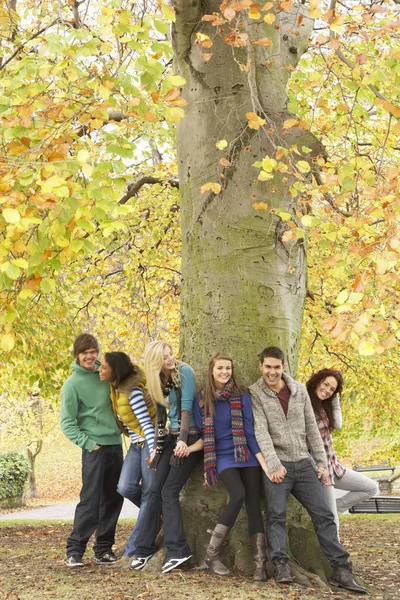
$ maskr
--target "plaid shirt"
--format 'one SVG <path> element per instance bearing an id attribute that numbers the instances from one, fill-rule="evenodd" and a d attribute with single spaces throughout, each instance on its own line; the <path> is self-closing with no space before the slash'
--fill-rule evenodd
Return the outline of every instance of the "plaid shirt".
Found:
<path id="1" fill-rule="evenodd" d="M 328 418 L 323 408 L 321 408 L 321 412 L 316 418 L 327 458 L 328 468 L 328 474 L 324 482 L 324 485 L 334 485 L 334 475 L 340 478 L 346 473 L 346 469 L 338 460 L 333 447 L 331 431 L 330 431 Z"/>

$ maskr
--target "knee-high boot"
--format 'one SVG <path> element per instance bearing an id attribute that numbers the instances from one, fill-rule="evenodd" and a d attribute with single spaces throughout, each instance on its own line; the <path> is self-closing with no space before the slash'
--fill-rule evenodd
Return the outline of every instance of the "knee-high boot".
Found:
<path id="1" fill-rule="evenodd" d="M 266 542 L 264 533 L 257 533 L 251 536 L 253 555 L 255 567 L 253 578 L 254 581 L 267 581 L 266 561 L 267 562 L 266 546 Z"/>
<path id="2" fill-rule="evenodd" d="M 209 567 L 212 572 L 218 575 L 226 575 L 230 574 L 230 570 L 219 560 L 219 556 L 222 545 L 231 528 L 221 524 L 217 524 L 212 532 L 210 541 L 206 548 L 205 564 Z"/>

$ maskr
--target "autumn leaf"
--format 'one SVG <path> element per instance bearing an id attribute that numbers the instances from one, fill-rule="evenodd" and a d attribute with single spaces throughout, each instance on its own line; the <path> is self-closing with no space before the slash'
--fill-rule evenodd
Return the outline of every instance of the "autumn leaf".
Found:
<path id="1" fill-rule="evenodd" d="M 256 113 L 252 112 L 247 112 L 245 116 L 248 120 L 248 126 L 250 129 L 259 130 L 261 126 L 262 126 L 266 123 L 265 119 L 259 117 Z"/>
<path id="2" fill-rule="evenodd" d="M 215 194 L 219 194 L 220 193 L 222 188 L 220 184 L 215 182 L 209 182 L 203 185 L 202 185 L 200 189 L 201 193 L 204 193 L 210 190 Z"/>
<path id="3" fill-rule="evenodd" d="M 258 202 L 253 204 L 253 208 L 256 210 L 261 210 L 266 211 L 268 207 L 268 206 L 266 203 L 262 202 Z"/>
<path id="4" fill-rule="evenodd" d="M 223 140 L 219 140 L 216 144 L 217 149 L 221 150 L 225 149 L 228 145 L 228 143 L 224 138 Z"/>

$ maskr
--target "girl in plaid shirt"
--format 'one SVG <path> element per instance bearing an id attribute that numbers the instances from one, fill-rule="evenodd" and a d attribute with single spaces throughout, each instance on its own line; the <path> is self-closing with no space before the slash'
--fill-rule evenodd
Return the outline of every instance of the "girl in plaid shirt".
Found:
<path id="1" fill-rule="evenodd" d="M 341 372 L 331 369 L 322 369 L 311 376 L 306 385 L 313 407 L 325 450 L 328 464 L 328 474 L 324 482 L 324 489 L 328 503 L 333 513 L 337 527 L 339 532 L 339 520 L 338 515 L 344 513 L 352 506 L 377 494 L 379 490 L 377 483 L 364 475 L 348 468 L 341 464 L 337 458 L 333 445 L 331 431 L 342 427 L 342 416 L 339 398 L 342 392 L 343 384 L 343 378 Z M 335 488 L 348 492 L 339 498 L 335 497 Z"/>

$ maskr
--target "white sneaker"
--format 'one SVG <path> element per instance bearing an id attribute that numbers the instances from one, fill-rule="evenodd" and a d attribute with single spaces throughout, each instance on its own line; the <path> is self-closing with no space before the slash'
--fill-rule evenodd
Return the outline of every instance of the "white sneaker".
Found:
<path id="1" fill-rule="evenodd" d="M 189 560 L 192 556 L 192 553 L 191 555 L 181 558 L 173 558 L 169 560 L 163 565 L 162 569 L 162 573 L 166 573 L 178 567 L 182 564 Z"/>
<path id="2" fill-rule="evenodd" d="M 130 566 L 130 569 L 135 570 L 141 570 L 146 565 L 149 560 L 155 554 L 152 554 L 146 557 L 134 557 Z"/>

